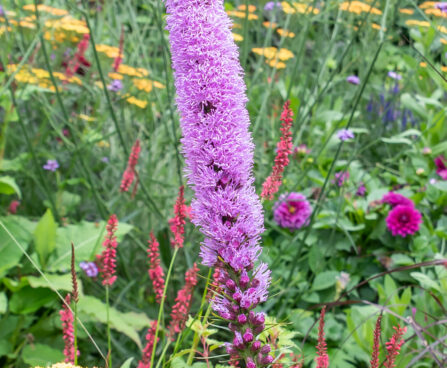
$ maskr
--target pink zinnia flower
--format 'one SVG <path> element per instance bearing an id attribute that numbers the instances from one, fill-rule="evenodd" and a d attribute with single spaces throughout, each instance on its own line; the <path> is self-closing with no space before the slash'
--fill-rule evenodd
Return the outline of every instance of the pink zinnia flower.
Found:
<path id="1" fill-rule="evenodd" d="M 437 168 L 436 172 L 443 180 L 447 180 L 447 171 L 446 162 L 447 162 L 444 156 L 441 155 L 441 156 L 436 157 L 434 161 Z"/>
<path id="2" fill-rule="evenodd" d="M 64 353 L 65 357 L 65 362 L 74 364 L 75 355 L 74 344 L 74 329 L 73 325 L 74 319 L 72 312 L 67 305 L 70 305 L 71 301 L 71 297 L 68 293 L 65 298 L 65 303 L 62 304 L 62 310 L 58 313 L 60 313 L 60 318 L 62 325 L 64 343 L 65 343 Z"/>
<path id="3" fill-rule="evenodd" d="M 419 230 L 420 225 L 422 222 L 422 217 L 419 211 L 412 206 L 402 205 L 396 205 L 389 213 L 386 219 L 386 223 L 388 228 L 391 232 L 393 236 L 398 236 L 405 237 L 408 235 L 412 235 Z"/>
<path id="4" fill-rule="evenodd" d="M 193 290 L 197 282 L 197 275 L 199 270 L 195 262 L 193 267 L 186 272 L 185 277 L 185 284 L 183 288 L 179 291 L 175 300 L 175 304 L 172 308 L 171 316 L 171 320 L 170 324 L 168 328 L 170 333 L 171 338 L 173 338 L 174 334 L 182 331 L 185 325 L 187 319 L 191 301 Z"/>
<path id="5" fill-rule="evenodd" d="M 184 226 L 186 222 L 185 220 L 187 212 L 187 207 L 184 200 L 184 186 L 180 186 L 178 197 L 174 206 L 174 211 L 175 217 L 169 220 L 170 228 L 175 238 L 171 240 L 171 243 L 174 248 L 182 248 L 184 243 Z"/>
<path id="6" fill-rule="evenodd" d="M 143 351 L 143 355 L 141 360 L 139 362 L 137 368 L 150 368 L 152 353 L 155 340 L 156 329 L 157 325 L 157 321 L 152 321 L 146 335 L 146 345 Z M 159 338 L 157 338 L 158 342 Z"/>
<path id="7" fill-rule="evenodd" d="M 386 368 L 391 368 L 395 367 L 395 360 L 398 355 L 404 340 L 402 340 L 402 336 L 406 333 L 407 329 L 406 327 L 402 328 L 398 325 L 397 327 L 392 327 L 396 331 L 391 337 L 390 341 L 386 342 L 386 346 L 387 354 L 386 359 L 383 365 Z"/>
<path id="8" fill-rule="evenodd" d="M 149 276 L 152 281 L 153 288 L 156 296 L 156 302 L 160 303 L 162 298 L 163 292 L 165 286 L 164 275 L 163 269 L 160 264 L 159 244 L 152 231 L 150 234 L 150 239 L 148 242 L 149 246 L 147 251 L 150 262 L 150 266 L 148 272 Z"/>
<path id="9" fill-rule="evenodd" d="M 134 180 L 136 175 L 135 168 L 138 162 L 140 151 L 141 153 L 141 148 L 139 139 L 137 139 L 134 144 L 130 155 L 128 160 L 128 164 L 126 169 L 123 175 L 121 184 L 120 189 L 121 192 L 127 192 Z"/>
<path id="10" fill-rule="evenodd" d="M 274 207 L 274 220 L 282 227 L 292 230 L 298 229 L 308 224 L 308 220 L 312 212 L 312 209 L 305 196 L 299 193 L 293 192 L 287 195 L 282 195 Z"/>
<path id="11" fill-rule="evenodd" d="M 117 240 L 115 234 L 118 224 L 118 220 L 115 214 L 112 214 L 109 219 L 106 228 L 107 234 L 103 243 L 103 247 L 105 248 L 101 254 L 102 255 L 97 255 L 97 262 L 100 275 L 103 279 L 102 284 L 105 285 L 113 285 L 117 277 L 114 275 L 116 271 L 116 254 Z"/>
<path id="12" fill-rule="evenodd" d="M 292 135 L 291 130 L 293 119 L 293 112 L 290 108 L 290 101 L 286 101 L 284 105 L 280 120 L 282 121 L 282 125 L 280 129 L 282 134 L 280 140 L 277 145 L 277 154 L 271 175 L 266 180 L 263 185 L 263 190 L 261 194 L 262 198 L 271 200 L 276 192 L 278 191 L 281 184 L 284 170 L 289 163 L 289 154 L 291 154 L 293 145 L 292 142 Z"/>
<path id="13" fill-rule="evenodd" d="M 381 201 L 382 203 L 386 203 L 390 205 L 391 207 L 395 207 L 399 205 L 409 206 L 414 207 L 414 204 L 412 200 L 398 193 L 392 192 L 392 191 L 383 196 L 383 197 Z"/>
<path id="14" fill-rule="evenodd" d="M 324 306 L 322 310 L 320 315 L 319 328 L 318 336 L 317 353 L 316 364 L 317 362 L 317 368 L 328 368 L 329 366 L 329 357 L 327 353 L 327 347 L 325 339 L 324 328 L 324 321 L 326 306 Z"/>

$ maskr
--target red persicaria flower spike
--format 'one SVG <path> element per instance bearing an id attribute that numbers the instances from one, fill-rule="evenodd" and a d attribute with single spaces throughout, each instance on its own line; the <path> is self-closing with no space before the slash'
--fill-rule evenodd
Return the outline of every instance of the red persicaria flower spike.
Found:
<path id="1" fill-rule="evenodd" d="M 122 25 L 121 30 L 120 40 L 119 47 L 119 53 L 115 59 L 114 60 L 113 68 L 115 72 L 117 72 L 122 62 L 123 58 L 123 54 L 124 38 L 124 28 Z"/>
<path id="2" fill-rule="evenodd" d="M 149 246 L 147 251 L 150 264 L 148 272 L 149 276 L 152 281 L 153 288 L 155 293 L 156 301 L 158 303 L 160 303 L 162 298 L 163 292 L 165 286 L 164 273 L 160 263 L 159 244 L 155 237 L 153 232 L 150 233 L 150 238 L 148 242 Z"/>
<path id="3" fill-rule="evenodd" d="M 276 192 L 277 193 L 282 182 L 283 173 L 285 168 L 289 164 L 289 160 L 288 156 L 292 153 L 292 135 L 291 130 L 293 119 L 293 112 L 290 108 L 290 101 L 286 101 L 284 105 L 280 120 L 282 121 L 281 128 L 280 127 L 281 135 L 280 141 L 277 145 L 277 154 L 271 175 L 266 180 L 263 185 L 263 190 L 261 194 L 262 198 L 271 200 Z"/>
<path id="4" fill-rule="evenodd" d="M 186 222 L 185 220 L 186 216 L 186 207 L 184 199 L 184 186 L 180 186 L 178 197 L 174 206 L 174 211 L 175 217 L 169 220 L 170 228 L 175 238 L 171 240 L 171 243 L 174 248 L 182 248 L 184 243 L 184 226 Z"/>
<path id="5" fill-rule="evenodd" d="M 170 337 L 173 338 L 174 334 L 178 333 L 184 329 L 188 314 L 190 306 L 193 290 L 197 283 L 197 275 L 199 270 L 195 262 L 193 267 L 186 272 L 185 277 L 185 284 L 183 288 L 179 291 L 175 300 L 175 304 L 172 308 L 171 316 L 171 320 L 170 324 L 168 328 L 169 329 Z"/>
<path id="6" fill-rule="evenodd" d="M 68 293 L 65 298 L 65 303 L 62 304 L 62 310 L 58 313 L 60 313 L 60 319 L 62 324 L 63 338 L 65 345 L 64 349 L 65 361 L 67 363 L 74 363 L 75 354 L 74 345 L 74 329 L 73 325 L 74 319 L 72 312 L 68 306 L 69 306 L 71 302 L 71 297 Z"/>
<path id="7" fill-rule="evenodd" d="M 75 265 L 75 251 L 73 241 L 71 244 L 72 255 L 71 260 L 71 265 L 72 285 L 72 289 L 73 299 L 75 303 L 77 303 L 79 298 L 78 286 L 76 274 Z"/>
<path id="8" fill-rule="evenodd" d="M 405 341 L 401 337 L 406 333 L 407 329 L 406 327 L 401 328 L 398 324 L 398 326 L 392 328 L 396 331 L 391 338 L 386 344 L 387 355 L 384 364 L 383 363 L 384 368 L 391 368 L 395 367 L 395 360 L 398 355 L 402 345 Z"/>
<path id="9" fill-rule="evenodd" d="M 326 306 L 324 306 L 322 310 L 320 315 L 319 328 L 318 336 L 317 353 L 316 364 L 317 362 L 317 368 L 328 368 L 329 366 L 329 357 L 327 353 L 327 347 L 325 339 L 324 328 L 324 320 L 325 316 Z"/>
<path id="10" fill-rule="evenodd" d="M 115 273 L 116 271 L 116 254 L 117 240 L 115 235 L 118 225 L 118 220 L 116 215 L 112 214 L 109 219 L 106 227 L 107 233 L 105 239 L 103 243 L 104 250 L 101 254 L 97 256 L 97 261 L 99 272 L 103 280 L 101 284 L 112 286 L 116 279 Z"/>
<path id="11" fill-rule="evenodd" d="M 87 51 L 89 44 L 90 38 L 90 34 L 84 34 L 83 39 L 78 43 L 77 50 L 73 58 L 69 61 L 65 71 L 65 75 L 70 78 L 76 73 L 77 73 L 79 68 L 82 66 L 90 67 L 90 63 L 86 60 L 85 56 L 85 52 Z"/>
<path id="12" fill-rule="evenodd" d="M 135 168 L 138 162 L 140 152 L 141 152 L 140 140 L 138 138 L 134 144 L 131 151 L 126 169 L 123 174 L 122 181 L 120 187 L 120 192 L 128 192 L 129 189 L 135 178 L 136 174 Z"/>
<path id="13" fill-rule="evenodd" d="M 157 321 L 152 321 L 146 335 L 146 345 L 143 351 L 143 355 L 141 360 L 139 362 L 137 368 L 150 368 L 153 347 L 155 340 L 156 329 L 157 325 Z M 159 339 L 160 338 L 157 338 L 157 343 Z"/>
<path id="14" fill-rule="evenodd" d="M 374 332 L 374 337 L 373 346 L 372 357 L 370 363 L 370 367 L 373 368 L 379 368 L 379 355 L 380 345 L 381 325 L 382 315 L 379 315 L 378 319 L 377 320 Z"/>

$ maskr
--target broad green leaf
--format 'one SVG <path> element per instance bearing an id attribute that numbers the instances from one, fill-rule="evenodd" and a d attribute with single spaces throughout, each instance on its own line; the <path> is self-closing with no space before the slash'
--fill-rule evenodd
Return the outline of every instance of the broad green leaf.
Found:
<path id="1" fill-rule="evenodd" d="M 44 288 L 32 288 L 29 286 L 23 288 L 19 291 L 13 294 L 9 302 L 9 308 L 11 312 L 19 314 L 27 314 L 32 313 L 36 311 L 43 306 L 57 298 L 56 294 L 52 291 L 48 289 Z"/>
<path id="2" fill-rule="evenodd" d="M 56 349 L 46 345 L 40 344 L 29 344 L 24 347 L 22 354 L 22 358 L 24 362 L 28 365 L 32 367 L 36 366 L 40 366 L 44 367 L 60 362 L 64 361 L 65 357 L 60 349 Z"/>
<path id="3" fill-rule="evenodd" d="M 335 271 L 324 271 L 326 272 L 319 273 L 315 278 L 312 288 L 314 290 L 321 290 L 334 286 L 337 280 L 336 277 L 337 277 L 339 273 Z"/>
<path id="4" fill-rule="evenodd" d="M 123 313 L 112 307 L 109 310 L 111 327 L 112 328 L 124 334 L 133 340 L 141 350 L 142 347 L 138 332 L 145 327 L 149 326 L 151 322 L 144 313 Z M 78 308 L 79 313 L 89 316 L 93 321 L 103 323 L 103 324 L 107 323 L 107 319 L 106 304 L 94 297 L 85 295 L 79 299 Z"/>
<path id="5" fill-rule="evenodd" d="M 57 225 L 55 221 L 52 212 L 48 208 L 44 215 L 39 221 L 34 232 L 34 242 L 36 251 L 39 257 L 40 262 L 41 266 L 45 268 L 46 262 L 50 254 L 54 251 L 56 244 L 56 233 Z"/>
<path id="6" fill-rule="evenodd" d="M 5 292 L 0 292 L 0 314 L 2 314 L 6 313 L 8 305 L 8 300 Z"/>
<path id="7" fill-rule="evenodd" d="M 21 192 L 13 177 L 7 176 L 2 176 L 4 177 L 0 177 L 0 194 L 7 194 L 5 195 L 17 194 L 20 199 L 21 197 Z"/>
<path id="8" fill-rule="evenodd" d="M 132 357 L 131 357 L 125 361 L 121 366 L 121 368 L 130 368 L 131 366 L 131 364 L 134 358 Z"/>
<path id="9" fill-rule="evenodd" d="M 422 287 L 429 289 L 433 289 L 439 291 L 440 291 L 440 288 L 438 283 L 433 280 L 428 276 L 427 275 L 420 272 L 413 272 L 409 274 L 419 282 Z"/>
<path id="10" fill-rule="evenodd" d="M 47 274 L 45 275 L 47 279 L 41 276 L 41 277 L 28 276 L 27 278 L 29 285 L 33 288 L 47 288 L 51 289 L 53 288 L 59 291 L 62 290 L 70 292 L 72 291 L 72 278 L 70 273 L 62 275 L 52 274 Z M 78 289 L 80 294 L 82 295 L 82 283 L 80 279 L 78 279 Z M 51 285 L 50 287 L 49 282 Z"/>
<path id="11" fill-rule="evenodd" d="M 34 230 L 35 224 L 25 218 L 18 216 L 9 216 L 0 218 L 1 223 L 5 226 L 8 232 L 0 225 L 0 278 L 6 274 L 8 270 L 18 265 L 23 255 L 22 250 L 17 245 L 8 233 L 9 232 L 26 252 L 27 249 L 32 238 L 32 231 Z"/>
<path id="12" fill-rule="evenodd" d="M 75 253 L 78 265 L 82 261 L 93 260 L 95 255 L 100 253 L 102 249 L 101 245 L 105 234 L 105 222 L 93 223 L 95 222 L 82 222 L 80 223 L 58 228 L 56 235 L 56 246 L 55 257 L 49 260 L 48 265 L 48 270 L 53 272 L 60 271 L 66 271 L 70 269 L 71 255 L 71 242 L 75 247 Z M 119 243 L 123 238 L 133 227 L 125 223 L 119 222 L 116 234 Z"/>

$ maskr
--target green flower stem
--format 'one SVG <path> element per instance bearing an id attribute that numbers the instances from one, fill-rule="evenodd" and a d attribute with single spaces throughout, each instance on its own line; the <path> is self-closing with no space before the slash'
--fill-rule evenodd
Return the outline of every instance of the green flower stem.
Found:
<path id="1" fill-rule="evenodd" d="M 112 368 L 112 361 L 111 346 L 111 342 L 110 323 L 110 314 L 109 295 L 109 285 L 106 285 L 106 308 L 107 328 L 107 332 L 108 352 L 107 354 L 108 358 L 108 368 Z"/>
<path id="2" fill-rule="evenodd" d="M 154 338 L 154 342 L 151 357 L 151 362 L 150 366 L 153 367 L 154 361 L 154 357 L 156 349 L 157 343 L 158 331 L 159 333 L 159 327 L 163 312 L 164 304 L 166 298 L 166 294 L 170 278 L 175 261 L 179 248 L 175 248 L 172 259 L 171 260 L 166 278 L 165 285 L 163 292 L 158 315 L 156 329 Z"/>
<path id="3" fill-rule="evenodd" d="M 74 304 L 74 308 L 73 312 L 74 316 L 73 324 L 74 332 L 74 365 L 77 365 L 77 360 L 78 356 L 77 351 L 78 353 L 77 344 L 77 303 L 75 299 Z"/>

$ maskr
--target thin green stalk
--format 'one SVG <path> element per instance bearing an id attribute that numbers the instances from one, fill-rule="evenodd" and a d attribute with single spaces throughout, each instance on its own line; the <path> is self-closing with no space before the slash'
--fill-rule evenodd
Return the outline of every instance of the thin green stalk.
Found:
<path id="1" fill-rule="evenodd" d="M 212 270 L 210 267 L 208 274 L 207 281 L 202 297 L 200 309 L 197 317 L 196 318 L 200 320 L 202 315 L 203 309 L 204 304 L 205 306 L 206 301 L 206 297 L 208 293 L 208 287 L 212 272 Z M 187 363 L 188 366 L 192 365 L 192 361 L 193 361 L 198 344 L 200 339 L 199 333 L 196 331 L 194 334 L 192 348 L 191 346 L 191 351 L 188 358 Z"/>
<path id="2" fill-rule="evenodd" d="M 171 260 L 166 278 L 165 285 L 163 292 L 158 315 L 156 329 L 154 338 L 154 342 L 151 357 L 151 362 L 150 366 L 153 367 L 156 348 L 158 340 L 158 335 L 161 318 L 163 313 L 164 303 L 166 298 L 166 294 L 172 271 L 175 260 L 179 250 L 179 248 L 175 248 L 172 259 Z"/>
<path id="3" fill-rule="evenodd" d="M 78 357 L 77 351 L 78 353 L 77 344 L 78 346 L 77 341 L 77 302 L 75 299 L 74 304 L 74 309 L 73 307 L 74 316 L 73 324 L 74 332 L 74 364 L 76 367 L 77 363 Z"/>
<path id="4" fill-rule="evenodd" d="M 112 368 L 112 361 L 111 346 L 111 342 L 110 323 L 110 314 L 109 295 L 109 285 L 106 285 L 106 304 L 107 332 L 108 352 L 108 368 Z"/>

